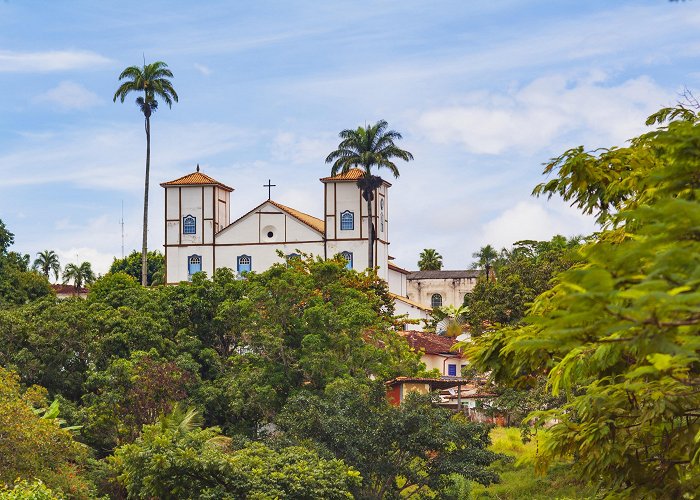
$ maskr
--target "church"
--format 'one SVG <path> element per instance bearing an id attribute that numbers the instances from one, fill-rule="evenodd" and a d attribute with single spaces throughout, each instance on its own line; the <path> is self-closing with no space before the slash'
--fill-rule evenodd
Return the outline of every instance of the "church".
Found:
<path id="1" fill-rule="evenodd" d="M 251 271 L 262 272 L 274 264 L 300 253 L 328 258 L 339 254 L 347 261 L 347 268 L 363 271 L 368 267 L 368 238 L 370 225 L 364 198 L 355 182 L 364 174 L 361 169 L 352 169 L 344 174 L 322 178 L 324 205 L 323 218 L 318 218 L 277 202 L 270 197 L 234 221 L 230 220 L 231 199 L 234 189 L 208 176 L 197 167 L 196 171 L 171 181 L 159 184 L 165 189 L 165 282 L 172 284 L 189 280 L 193 274 L 204 270 L 210 277 L 215 269 L 227 267 L 239 273 Z M 372 220 L 376 233 L 373 252 L 378 276 L 388 282 L 395 304 L 396 314 L 405 314 L 412 319 L 427 319 L 433 307 L 460 302 L 473 285 L 469 279 L 457 289 L 456 281 L 450 277 L 452 285 L 452 300 L 443 301 L 443 295 L 424 285 L 422 289 L 431 291 L 426 295 L 412 285 L 412 273 L 393 264 L 389 252 L 389 182 L 384 181 L 376 191 L 372 209 Z M 435 282 L 448 280 L 437 271 L 437 275 L 428 280 Z M 428 278 L 421 276 L 422 283 Z"/>

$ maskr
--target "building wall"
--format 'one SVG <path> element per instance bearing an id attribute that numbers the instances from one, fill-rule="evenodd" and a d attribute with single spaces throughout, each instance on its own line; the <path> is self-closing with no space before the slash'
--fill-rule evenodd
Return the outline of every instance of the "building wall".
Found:
<path id="1" fill-rule="evenodd" d="M 457 354 L 451 356 L 435 354 L 430 354 L 424 353 L 420 360 L 426 365 L 427 370 L 438 369 L 442 377 L 443 376 L 449 376 L 448 364 L 452 364 L 456 365 L 456 376 L 461 376 L 461 365 L 466 364 L 466 360 Z"/>
<path id="2" fill-rule="evenodd" d="M 320 241 L 310 243 L 294 243 L 270 245 L 249 244 L 245 245 L 216 245 L 216 269 L 226 267 L 237 271 L 237 258 L 242 255 L 246 255 L 251 257 L 251 263 L 252 271 L 260 273 L 266 270 L 274 264 L 286 262 L 284 256 L 294 253 L 304 253 L 315 256 L 323 256 L 323 245 Z M 277 251 L 282 251 L 283 257 L 278 256 Z"/>
<path id="3" fill-rule="evenodd" d="M 429 320 L 429 313 L 423 309 L 417 307 L 397 299 L 394 302 L 395 315 L 408 315 L 409 319 Z M 406 329 L 419 331 L 423 331 L 424 327 L 424 323 L 421 321 L 420 323 L 407 325 Z"/>
<path id="4" fill-rule="evenodd" d="M 462 278 L 460 279 L 419 279 L 421 280 L 408 279 L 407 284 L 408 298 L 430 307 L 432 295 L 438 292 L 442 297 L 444 306 L 452 305 L 450 306 L 458 307 L 463 304 L 465 294 L 471 292 L 476 284 L 476 278 Z"/>
<path id="5" fill-rule="evenodd" d="M 388 268 L 387 272 L 388 276 L 387 281 L 389 285 L 389 289 L 391 293 L 405 297 L 407 296 L 407 282 L 405 274 L 395 270 Z"/>

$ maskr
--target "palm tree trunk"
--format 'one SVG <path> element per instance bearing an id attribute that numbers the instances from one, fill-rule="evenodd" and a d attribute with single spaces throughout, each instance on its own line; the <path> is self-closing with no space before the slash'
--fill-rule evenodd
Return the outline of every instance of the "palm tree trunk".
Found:
<path id="1" fill-rule="evenodd" d="M 145 174 L 144 202 L 143 221 L 142 253 L 141 285 L 147 286 L 147 242 L 148 220 L 149 179 L 150 171 L 150 119 L 147 115 L 145 118 L 145 128 L 147 143 Z"/>
<path id="2" fill-rule="evenodd" d="M 372 217 L 372 197 L 373 192 L 369 190 L 367 198 L 368 227 L 368 268 L 373 270 L 374 266 L 374 254 L 373 250 L 374 246 L 374 229 Z"/>

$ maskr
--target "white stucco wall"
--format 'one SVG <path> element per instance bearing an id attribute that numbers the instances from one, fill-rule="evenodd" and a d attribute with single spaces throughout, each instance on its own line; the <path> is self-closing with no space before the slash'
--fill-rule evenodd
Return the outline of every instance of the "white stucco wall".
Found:
<path id="1" fill-rule="evenodd" d="M 407 287 L 406 276 L 404 273 L 388 268 L 388 279 L 389 289 L 391 293 L 402 296 L 407 296 Z"/>

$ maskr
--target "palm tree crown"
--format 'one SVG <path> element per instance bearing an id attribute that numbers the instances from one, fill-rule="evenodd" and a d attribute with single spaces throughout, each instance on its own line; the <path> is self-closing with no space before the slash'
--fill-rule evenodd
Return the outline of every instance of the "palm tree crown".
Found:
<path id="1" fill-rule="evenodd" d="M 421 271 L 436 270 L 441 270 L 442 266 L 442 256 L 434 249 L 424 249 L 419 256 L 418 266 Z"/>
<path id="2" fill-rule="evenodd" d="M 352 168 L 359 168 L 364 171 L 364 175 L 357 183 L 367 204 L 368 221 L 372 221 L 372 213 L 371 202 L 374 198 L 374 192 L 383 182 L 382 177 L 372 175 L 372 168 L 387 168 L 395 178 L 399 178 L 399 171 L 393 160 L 397 158 L 407 162 L 414 158 L 411 153 L 396 146 L 395 141 L 402 139 L 401 133 L 391 130 L 387 130 L 389 124 L 384 120 L 380 120 L 373 125 L 364 127 L 359 127 L 355 130 L 347 129 L 340 132 L 338 136 L 342 139 L 337 148 L 327 156 L 326 163 L 332 163 L 331 175 L 345 174 Z M 374 226 L 369 231 L 368 267 L 373 269 Z"/>
<path id="3" fill-rule="evenodd" d="M 485 271 L 487 282 L 490 278 L 490 274 L 493 263 L 498 256 L 498 252 L 489 244 L 480 249 L 478 252 L 473 253 L 473 257 L 477 259 L 475 263 L 478 267 L 483 268 Z"/>
<path id="4" fill-rule="evenodd" d="M 141 284 L 147 286 L 147 238 L 148 216 L 149 180 L 150 172 L 150 118 L 152 114 L 158 107 L 158 98 L 162 99 L 170 108 L 173 102 L 178 102 L 178 96 L 169 79 L 174 77 L 172 73 L 164 62 L 158 61 L 148 64 L 144 62 L 143 67 L 133 66 L 127 68 L 119 75 L 119 81 L 124 80 L 115 93 L 113 99 L 114 103 L 118 98 L 123 103 L 128 94 L 135 92 L 143 92 L 142 96 L 137 97 L 136 102 L 144 116 L 144 122 L 146 137 L 146 155 L 143 224 L 141 263 Z"/>
<path id="5" fill-rule="evenodd" d="M 66 284 L 72 280 L 75 288 L 78 289 L 82 288 L 84 284 L 89 284 L 95 281 L 95 276 L 92 270 L 90 262 L 84 262 L 79 265 L 73 264 L 69 264 L 64 268 L 63 279 Z"/>
<path id="6" fill-rule="evenodd" d="M 46 250 L 37 253 L 37 257 L 34 261 L 32 267 L 41 272 L 48 280 L 50 272 L 53 272 L 56 280 L 58 280 L 60 271 L 60 263 L 58 255 L 53 250 Z"/>
<path id="7" fill-rule="evenodd" d="M 158 106 L 156 98 L 160 98 L 171 108 L 173 101 L 178 103 L 178 96 L 169 79 L 174 77 L 167 64 L 161 61 L 157 61 L 153 63 L 146 64 L 142 67 L 132 66 L 125 69 L 119 76 L 119 81 L 125 80 L 116 91 L 113 98 L 114 103 L 119 99 L 123 103 L 126 97 L 133 92 L 143 92 L 144 96 L 137 97 L 136 102 L 144 116 L 148 118 Z"/>

